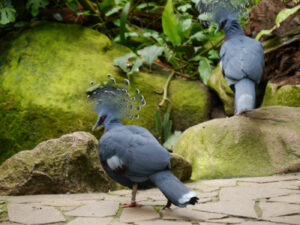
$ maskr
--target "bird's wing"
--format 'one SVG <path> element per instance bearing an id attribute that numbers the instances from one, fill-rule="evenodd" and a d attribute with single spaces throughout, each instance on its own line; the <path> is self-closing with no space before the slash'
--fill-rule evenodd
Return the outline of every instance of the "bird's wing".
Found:
<path id="1" fill-rule="evenodd" d="M 146 177 L 156 172 L 170 167 L 170 159 L 169 152 L 161 146 L 149 131 L 141 127 L 135 126 L 121 126 L 123 127 L 114 128 L 103 135 L 100 141 L 99 154 L 103 165 L 106 164 L 111 171 L 116 174 L 124 174 L 128 177 L 132 176 L 139 177 Z"/>
<path id="2" fill-rule="evenodd" d="M 232 84 L 246 77 L 252 80 L 257 83 L 259 83 L 263 71 L 264 63 L 264 54 L 262 46 L 259 42 L 253 39 L 249 38 L 245 36 L 238 36 L 225 41 L 221 48 L 220 55 L 222 66 L 222 70 L 225 77 L 227 81 Z"/>

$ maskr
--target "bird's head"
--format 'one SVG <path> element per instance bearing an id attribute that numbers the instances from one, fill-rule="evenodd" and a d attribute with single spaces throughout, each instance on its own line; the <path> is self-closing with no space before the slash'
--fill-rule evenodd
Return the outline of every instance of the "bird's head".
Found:
<path id="1" fill-rule="evenodd" d="M 200 15 L 199 17 L 201 21 L 207 21 L 205 22 L 211 24 L 215 24 L 219 25 L 215 33 L 222 29 L 227 30 L 234 22 L 239 21 L 240 18 L 247 17 L 248 13 L 247 6 L 248 8 L 250 0 L 241 0 L 237 1 L 231 0 L 222 0 L 224 1 L 216 0 L 199 0 L 196 4 L 196 9 L 199 11 Z"/>
<path id="2" fill-rule="evenodd" d="M 126 118 L 135 119 L 139 118 L 139 112 L 146 103 L 145 99 L 140 93 L 139 89 L 132 90 L 129 86 L 129 82 L 126 78 L 122 83 L 116 81 L 109 73 L 107 82 L 106 80 L 102 86 L 100 84 L 94 85 L 87 90 L 88 98 L 91 100 L 94 110 L 98 115 L 97 121 L 93 127 L 93 130 L 97 128 L 98 126 L 103 125 L 105 126 L 115 121 L 119 121 L 119 119 Z"/>
<path id="3" fill-rule="evenodd" d="M 231 26 L 233 22 L 237 20 L 236 12 L 233 8 L 225 7 L 218 7 L 215 11 L 213 17 L 214 15 L 214 20 L 217 24 L 218 26 L 215 32 L 216 33 L 220 30 L 225 29 L 223 30 L 228 30 Z"/>

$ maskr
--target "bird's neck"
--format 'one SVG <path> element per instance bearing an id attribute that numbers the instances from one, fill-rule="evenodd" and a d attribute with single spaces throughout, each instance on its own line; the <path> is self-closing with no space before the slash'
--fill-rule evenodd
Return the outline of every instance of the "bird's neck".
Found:
<path id="1" fill-rule="evenodd" d="M 231 26 L 225 27 L 224 31 L 225 29 L 225 35 L 227 38 L 234 35 L 244 35 L 244 34 L 240 25 L 237 21 L 233 20 L 230 25 Z"/>
<path id="2" fill-rule="evenodd" d="M 115 127 L 123 126 L 122 122 L 118 119 L 116 118 L 112 118 L 112 119 L 104 121 L 103 126 L 104 124 L 104 131 L 107 131 Z"/>

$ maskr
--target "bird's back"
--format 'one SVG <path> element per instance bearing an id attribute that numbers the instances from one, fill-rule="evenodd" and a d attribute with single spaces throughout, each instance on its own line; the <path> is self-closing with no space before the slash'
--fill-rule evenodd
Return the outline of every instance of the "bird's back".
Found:
<path id="1" fill-rule="evenodd" d="M 264 55 L 263 48 L 261 43 L 242 34 L 243 35 L 233 35 L 225 39 L 227 39 L 224 43 L 221 48 L 220 54 L 223 72 L 228 83 L 230 85 L 234 84 L 238 81 L 244 78 L 248 78 L 258 84 L 260 80 L 263 71 L 264 63 Z"/>
<path id="2" fill-rule="evenodd" d="M 101 161 L 107 171 L 109 170 L 108 174 L 112 173 L 116 175 L 125 177 L 130 180 L 136 182 L 142 182 L 148 179 L 148 177 L 154 173 L 170 168 L 170 156 L 168 151 L 160 145 L 150 132 L 143 128 L 138 126 L 128 125 L 122 125 L 107 131 L 100 139 L 98 151 Z"/>

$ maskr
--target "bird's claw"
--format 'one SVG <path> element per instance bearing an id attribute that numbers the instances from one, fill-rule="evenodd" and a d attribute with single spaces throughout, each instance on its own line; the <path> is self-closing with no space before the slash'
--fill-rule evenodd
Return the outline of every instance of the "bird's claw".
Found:
<path id="1" fill-rule="evenodd" d="M 123 204 L 122 208 L 138 207 L 141 207 L 143 205 L 136 203 L 138 202 L 134 202 L 127 204 Z"/>
<path id="2" fill-rule="evenodd" d="M 172 204 L 170 200 L 169 199 L 167 203 L 162 209 L 162 210 L 169 209 L 171 208 L 171 204 Z"/>

